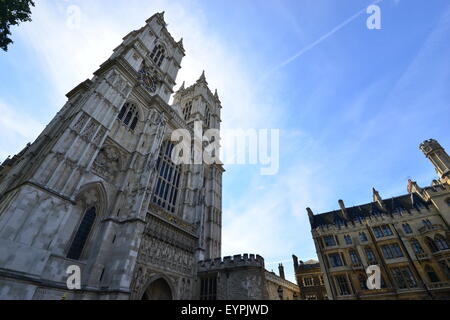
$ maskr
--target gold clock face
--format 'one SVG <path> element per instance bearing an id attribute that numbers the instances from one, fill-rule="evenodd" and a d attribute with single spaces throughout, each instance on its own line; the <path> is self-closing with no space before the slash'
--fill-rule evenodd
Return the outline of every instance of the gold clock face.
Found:
<path id="1" fill-rule="evenodd" d="M 156 92 L 158 80 L 156 73 L 152 74 L 151 70 L 145 67 L 143 67 L 140 72 L 140 77 L 141 83 L 146 89 L 147 90 L 152 93 Z"/>

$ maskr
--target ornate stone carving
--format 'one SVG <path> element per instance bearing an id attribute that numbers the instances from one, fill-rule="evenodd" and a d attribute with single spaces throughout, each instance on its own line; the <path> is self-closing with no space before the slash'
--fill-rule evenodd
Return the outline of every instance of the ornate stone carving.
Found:
<path id="1" fill-rule="evenodd" d="M 93 171 L 94 171 L 101 176 L 107 179 L 112 180 L 115 178 L 121 169 L 120 153 L 114 146 L 107 145 L 102 148 L 99 153 L 93 165 Z"/>

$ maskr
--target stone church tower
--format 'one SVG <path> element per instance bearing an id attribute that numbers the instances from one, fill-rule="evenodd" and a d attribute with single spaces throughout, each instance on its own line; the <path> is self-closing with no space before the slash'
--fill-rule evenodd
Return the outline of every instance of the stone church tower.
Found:
<path id="1" fill-rule="evenodd" d="M 183 85 L 175 95 L 173 105 L 168 104 L 185 51 L 181 40 L 175 41 L 166 28 L 164 13 L 157 13 L 147 20 L 145 26 L 128 34 L 109 59 L 100 66 L 91 80 L 86 80 L 67 94 L 68 101 L 35 141 L 17 155 L 6 160 L 0 168 L 0 299 L 191 299 L 197 297 L 197 261 L 221 256 L 221 192 L 223 167 L 219 164 L 175 165 L 170 159 L 174 146 L 170 134 L 177 129 L 194 130 L 194 121 L 202 121 L 204 130 L 220 127 L 221 103 L 217 94 L 210 91 L 204 73 L 195 84 L 187 88 Z M 67 289 L 68 267 L 74 265 L 81 268 L 81 290 Z"/>

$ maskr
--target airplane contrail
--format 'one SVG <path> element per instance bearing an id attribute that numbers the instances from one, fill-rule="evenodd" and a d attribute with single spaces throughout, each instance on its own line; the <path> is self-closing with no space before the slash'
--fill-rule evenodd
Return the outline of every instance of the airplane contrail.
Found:
<path id="1" fill-rule="evenodd" d="M 276 66 L 263 76 L 262 79 L 264 79 L 269 75 L 279 69 L 284 67 L 301 56 L 305 53 L 313 48 L 331 36 L 344 27 L 357 18 L 362 14 L 366 12 L 367 8 L 364 8 L 353 15 L 327 33 L 323 35 L 319 38 L 310 44 L 303 48 L 295 54 L 286 60 Z M 378 4 L 384 0 L 375 0 L 371 5 Z"/>

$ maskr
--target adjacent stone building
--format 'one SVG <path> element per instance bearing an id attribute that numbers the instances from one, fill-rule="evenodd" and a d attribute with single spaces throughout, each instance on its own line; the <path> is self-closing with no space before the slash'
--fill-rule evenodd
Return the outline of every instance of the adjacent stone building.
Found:
<path id="1" fill-rule="evenodd" d="M 280 272 L 280 277 L 266 270 L 264 260 L 261 256 L 252 254 L 244 254 L 231 257 L 220 258 L 209 260 L 199 262 L 198 267 L 199 289 L 199 295 L 201 300 L 297 300 L 299 295 L 299 290 L 297 285 L 285 279 L 283 271 Z"/>
<path id="2" fill-rule="evenodd" d="M 311 209 L 307 209 L 312 229 L 312 233 L 329 299 L 450 299 L 450 158 L 437 141 L 429 139 L 419 146 L 435 167 L 440 180 L 434 180 L 430 187 L 419 187 L 417 183 L 410 180 L 408 186 L 408 194 L 384 200 L 377 191 L 373 189 L 373 202 L 355 207 L 347 208 L 342 200 L 339 201 L 340 210 L 314 215 Z M 366 268 L 371 265 L 378 265 L 381 271 L 381 288 L 368 290 Z"/>
<path id="3" fill-rule="evenodd" d="M 326 300 L 328 299 L 326 290 L 324 282 L 324 278 L 323 274 L 321 270 L 319 261 L 313 260 L 309 260 L 305 262 L 299 261 L 297 256 L 293 255 L 294 270 L 297 283 L 300 290 L 300 300 Z"/>

